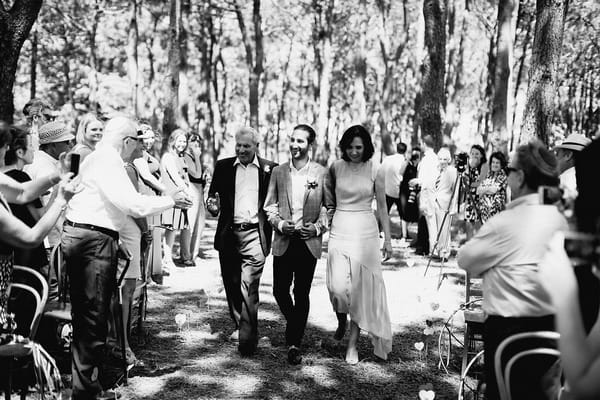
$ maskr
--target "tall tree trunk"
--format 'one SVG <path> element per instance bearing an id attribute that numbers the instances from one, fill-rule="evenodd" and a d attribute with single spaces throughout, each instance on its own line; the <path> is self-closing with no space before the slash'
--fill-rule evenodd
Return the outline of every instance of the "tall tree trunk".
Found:
<path id="1" fill-rule="evenodd" d="M 249 73 L 249 96 L 250 126 L 257 130 L 259 127 L 259 89 L 260 79 L 263 72 L 263 66 L 264 54 L 263 45 L 262 22 L 260 8 L 261 0 L 253 0 L 253 9 L 252 16 L 254 41 L 252 43 L 248 32 L 239 0 L 236 0 L 234 4 L 236 14 L 246 54 L 246 62 Z"/>
<path id="2" fill-rule="evenodd" d="M 294 41 L 291 39 L 288 53 L 284 67 L 282 72 L 281 97 L 278 105 L 277 118 L 276 134 L 275 143 L 275 149 L 276 161 L 279 162 L 280 147 L 281 125 L 282 122 L 285 118 L 285 101 L 287 93 L 290 87 L 290 80 L 288 76 L 288 69 L 291 57 L 293 46 Z"/>
<path id="3" fill-rule="evenodd" d="M 554 103 L 558 80 L 557 76 L 563 38 L 564 23 L 568 8 L 568 0 L 536 0 L 536 23 L 531 66 L 529 77 L 529 84 L 524 115 L 519 142 L 525 143 L 538 138 L 548 145 L 555 108 Z"/>
<path id="4" fill-rule="evenodd" d="M 10 9 L 5 8 L 4 3 L 0 3 L 0 58 L 2 61 L 0 64 L 0 119 L 9 123 L 13 123 L 14 105 L 14 100 L 13 89 L 19 56 L 23 44 L 29 34 L 41 8 L 42 0 L 16 0 Z"/>
<path id="5" fill-rule="evenodd" d="M 131 88 L 131 96 L 133 112 L 136 118 L 139 117 L 140 112 L 139 105 L 139 74 L 138 51 L 139 36 L 137 19 L 138 11 L 138 0 L 133 0 L 131 4 L 131 13 L 128 36 L 129 36 L 127 51 L 128 68 L 128 72 Z"/>
<path id="6" fill-rule="evenodd" d="M 90 111 L 95 113 L 98 112 L 98 100 L 97 96 L 98 90 L 98 69 L 99 67 L 98 62 L 96 40 L 97 28 L 99 24 L 101 13 L 99 0 L 95 0 L 94 4 L 94 8 L 91 26 L 86 32 L 88 40 L 89 52 L 89 62 L 90 66 L 89 81 L 89 94 L 88 98 Z"/>
<path id="7" fill-rule="evenodd" d="M 358 115 L 358 119 L 361 123 L 365 123 L 367 120 L 367 105 L 365 93 L 365 82 L 367 71 L 367 48 L 366 50 L 367 22 L 368 14 L 366 6 L 366 0 L 359 0 L 360 8 L 359 41 L 353 61 L 354 71 L 354 106 Z"/>
<path id="8" fill-rule="evenodd" d="M 212 16 L 210 12 L 211 0 L 200 3 L 199 7 L 200 23 L 200 35 L 197 36 L 196 45 L 200 54 L 200 67 L 199 88 L 196 99 L 196 118 L 198 122 L 199 133 L 203 139 L 202 144 L 203 154 L 206 154 L 206 149 L 213 149 L 214 133 L 214 115 L 212 111 L 211 91 L 213 52 L 214 44 L 212 40 L 213 35 Z"/>
<path id="9" fill-rule="evenodd" d="M 421 132 L 422 136 L 429 135 L 433 138 L 436 152 L 441 146 L 443 141 L 442 132 L 442 124 L 440 110 L 445 98 L 444 87 L 446 41 L 446 8 L 443 0 L 424 0 L 423 7 L 425 26 L 425 34 L 424 41 L 427 52 L 424 58 L 422 67 L 423 73 L 422 85 L 421 122 Z"/>
<path id="10" fill-rule="evenodd" d="M 498 7 L 496 51 L 496 59 L 494 77 L 494 85 L 492 109 L 492 123 L 493 127 L 492 142 L 494 145 L 494 150 L 500 150 L 505 148 L 508 142 L 511 128 L 511 120 L 509 120 L 509 110 L 512 103 L 512 91 L 508 90 L 511 86 L 513 58 L 514 18 L 515 5 L 514 0 L 500 0 Z"/>
<path id="11" fill-rule="evenodd" d="M 529 50 L 529 45 L 531 40 L 532 24 L 533 15 L 524 7 L 519 7 L 518 22 L 522 21 L 525 31 L 525 36 L 522 45 L 522 52 L 518 62 L 518 68 L 515 80 L 513 96 L 515 100 L 515 107 L 513 107 L 512 116 L 512 121 L 511 126 L 514 127 L 516 121 L 517 111 L 519 103 L 519 92 L 523 81 L 523 77 L 527 70 L 526 61 Z M 511 137 L 510 149 L 513 149 L 515 131 L 512 128 Z"/>
<path id="12" fill-rule="evenodd" d="M 36 98 L 36 85 L 37 75 L 38 53 L 38 30 L 34 27 L 32 31 L 31 46 L 30 72 L 30 99 Z"/>
<path id="13" fill-rule="evenodd" d="M 170 0 L 169 40 L 168 45 L 168 63 L 166 93 L 166 102 L 163 119 L 163 152 L 167 149 L 168 138 L 171 132 L 177 128 L 181 119 L 181 115 L 179 105 L 179 89 L 180 83 L 179 79 L 180 53 L 181 20 L 182 14 L 181 0 Z"/>
<path id="14" fill-rule="evenodd" d="M 335 138 L 330 137 L 329 126 L 329 119 L 331 87 L 331 76 L 333 68 L 334 56 L 332 48 L 332 20 L 334 4 L 334 0 L 313 0 L 312 4 L 314 13 L 313 39 L 315 51 L 315 56 L 319 70 L 318 97 L 317 144 L 315 148 L 315 160 L 324 164 L 328 162 L 331 158 L 335 156 Z"/>

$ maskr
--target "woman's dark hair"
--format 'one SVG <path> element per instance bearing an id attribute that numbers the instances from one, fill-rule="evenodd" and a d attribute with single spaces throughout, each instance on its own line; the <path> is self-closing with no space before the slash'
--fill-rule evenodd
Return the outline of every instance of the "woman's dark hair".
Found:
<path id="1" fill-rule="evenodd" d="M 13 125 L 10 129 L 11 137 L 11 141 L 8 149 L 5 155 L 5 165 L 11 165 L 16 163 L 18 158 L 16 154 L 17 150 L 21 150 L 26 151 L 28 147 L 29 141 L 29 136 L 28 132 L 24 129 Z"/>
<path id="2" fill-rule="evenodd" d="M 476 149 L 481 155 L 481 159 L 480 166 L 485 163 L 486 163 L 487 160 L 484 148 L 481 145 L 475 144 L 473 146 L 472 144 L 471 150 L 474 149 Z"/>
<path id="3" fill-rule="evenodd" d="M 0 121 L 0 147 L 4 147 L 6 144 L 10 144 L 12 140 L 12 136 L 10 128 L 10 125 L 9 125 L 3 121 Z"/>
<path id="4" fill-rule="evenodd" d="M 497 159 L 500 163 L 502 171 L 503 169 L 506 173 L 507 161 L 505 155 L 501 152 L 499 151 L 495 151 L 497 152 L 493 152 L 490 156 L 490 168 L 493 159 Z"/>
<path id="5" fill-rule="evenodd" d="M 364 162 L 370 160 L 374 153 L 374 148 L 369 132 L 361 125 L 354 125 L 347 129 L 343 134 L 341 139 L 339 143 L 339 147 L 342 153 L 342 159 L 346 161 L 351 161 L 346 152 L 346 151 L 350 146 L 354 138 L 358 137 L 362 140 L 364 149 L 363 150 L 363 154 L 362 161 Z"/>
<path id="6" fill-rule="evenodd" d="M 293 130 L 300 130 L 304 131 L 308 133 L 308 136 L 307 141 L 309 145 L 314 143 L 316 137 L 316 133 L 312 127 L 306 124 L 299 124 L 294 127 Z"/>

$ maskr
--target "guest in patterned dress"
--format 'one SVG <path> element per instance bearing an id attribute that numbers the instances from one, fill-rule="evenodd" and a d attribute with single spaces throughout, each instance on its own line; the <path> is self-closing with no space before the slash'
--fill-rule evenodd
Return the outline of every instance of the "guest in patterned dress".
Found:
<path id="1" fill-rule="evenodd" d="M 478 199 L 478 206 L 480 213 L 482 223 L 485 223 L 491 217 L 504 209 L 507 202 L 507 175 L 505 171 L 507 164 L 504 154 L 500 152 L 494 152 L 490 157 L 490 169 L 488 175 L 482 182 L 477 189 Z"/>
<path id="2" fill-rule="evenodd" d="M 463 193 L 465 193 L 465 216 L 467 240 L 471 238 L 481 225 L 481 217 L 478 208 L 478 201 L 477 188 L 480 183 L 480 179 L 482 168 L 486 162 L 485 152 L 482 146 L 478 145 L 473 145 L 470 150 L 468 167 L 463 176 Z"/>

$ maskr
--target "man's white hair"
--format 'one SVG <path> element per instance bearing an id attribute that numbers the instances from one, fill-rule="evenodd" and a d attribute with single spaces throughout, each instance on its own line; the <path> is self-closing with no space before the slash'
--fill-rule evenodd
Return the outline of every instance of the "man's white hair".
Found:
<path id="1" fill-rule="evenodd" d="M 109 144 L 117 148 L 122 147 L 122 140 L 128 136 L 137 136 L 137 124 L 131 119 L 124 116 L 118 116 L 109 120 L 104 127 L 104 134 L 100 144 Z"/>
<path id="2" fill-rule="evenodd" d="M 258 132 L 254 129 L 250 127 L 245 126 L 240 128 L 236 131 L 235 136 L 236 141 L 240 136 L 245 135 L 251 135 L 253 141 L 257 146 L 260 142 L 260 138 L 261 139 Z"/>

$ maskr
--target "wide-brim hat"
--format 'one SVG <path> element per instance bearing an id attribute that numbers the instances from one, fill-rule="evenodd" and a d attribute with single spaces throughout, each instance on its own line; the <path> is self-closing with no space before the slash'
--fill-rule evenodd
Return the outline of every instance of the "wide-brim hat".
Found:
<path id="1" fill-rule="evenodd" d="M 41 145 L 45 144 L 63 142 L 72 140 L 76 137 L 71 133 L 70 133 L 66 125 L 61 122 L 54 121 L 45 124 L 40 127 L 38 131 L 39 140 L 39 144 Z"/>
<path id="2" fill-rule="evenodd" d="M 581 151 L 591 143 L 591 139 L 588 138 L 581 134 L 573 133 L 568 136 L 561 144 L 557 145 L 554 149 L 566 149 L 574 151 Z"/>

